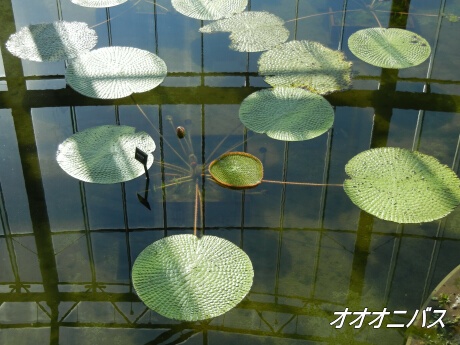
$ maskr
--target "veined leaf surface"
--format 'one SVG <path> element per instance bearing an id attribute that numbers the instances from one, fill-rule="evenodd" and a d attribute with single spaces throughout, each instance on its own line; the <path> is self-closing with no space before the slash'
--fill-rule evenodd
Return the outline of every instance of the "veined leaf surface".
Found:
<path id="1" fill-rule="evenodd" d="M 400 223 L 417 223 L 426 222 L 442 218 L 451 212 L 460 202 L 460 181 L 455 173 L 448 167 L 442 164 L 435 158 L 416 151 L 410 151 L 405 149 L 388 147 L 364 151 L 352 158 L 344 168 L 350 178 L 345 180 L 344 185 L 345 191 L 354 204 L 365 211 L 382 219 Z"/>

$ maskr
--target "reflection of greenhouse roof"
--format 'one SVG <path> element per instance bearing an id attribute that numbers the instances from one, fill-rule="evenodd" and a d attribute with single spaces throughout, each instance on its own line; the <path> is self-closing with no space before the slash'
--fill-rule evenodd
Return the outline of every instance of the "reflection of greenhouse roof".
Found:
<path id="1" fill-rule="evenodd" d="M 412 0 L 409 16 L 376 12 L 383 24 L 406 26 L 424 35 L 432 46 L 432 60 L 407 70 L 382 70 L 358 61 L 354 67 L 353 89 L 326 96 L 335 111 L 334 127 L 325 135 L 310 141 L 284 143 L 250 131 L 240 125 L 237 114 L 241 102 L 250 94 L 267 87 L 257 73 L 256 54 L 237 53 L 228 49 L 228 34 L 200 35 L 197 29 L 210 23 L 183 17 L 167 2 L 133 1 L 107 10 L 78 7 L 69 1 L 60 1 L 63 20 L 83 19 L 99 33 L 99 46 L 132 45 L 156 53 L 166 62 L 171 73 L 157 89 L 116 100 L 84 97 L 65 85 L 63 63 L 36 63 L 22 60 L 3 50 L 0 64 L 0 122 L 1 126 L 0 213 L 0 343 L 8 345 L 18 343 L 53 345 L 74 342 L 97 345 L 175 343 L 200 345 L 233 344 L 353 344 L 368 345 L 377 339 L 375 329 L 364 324 L 362 331 L 334 330 L 334 311 L 362 311 L 364 306 L 408 306 L 414 310 L 458 258 L 460 207 L 442 220 L 424 224 L 401 225 L 380 220 L 354 206 L 342 189 L 329 185 L 344 182 L 346 161 L 363 149 L 388 144 L 420 148 L 458 172 L 459 97 L 460 73 L 456 33 L 459 23 L 450 23 L 445 16 L 425 16 L 454 9 L 451 2 L 430 0 L 431 13 Z M 194 184 L 177 184 L 162 190 L 161 186 L 190 174 L 189 167 L 173 155 L 167 141 L 187 160 L 171 127 L 164 117 L 172 115 L 176 125 L 185 125 L 198 160 L 196 171 L 206 174 L 198 180 L 203 197 L 203 233 L 223 237 L 238 245 L 251 257 L 254 268 L 254 281 L 250 292 L 236 307 L 209 322 L 181 322 L 165 318 L 144 305 L 132 287 L 131 268 L 138 253 L 150 243 L 163 237 L 193 231 Z M 80 182 L 65 174 L 55 161 L 57 145 L 72 134 L 96 125 L 122 123 L 153 134 L 153 129 L 137 110 L 138 103 L 159 131 L 154 165 L 150 169 L 150 187 L 143 176 L 125 183 L 98 185 Z M 318 40 L 332 49 L 347 49 L 346 40 L 352 29 L 349 14 L 335 13 L 340 25 L 328 32 L 328 15 L 319 15 L 325 3 L 300 1 L 252 2 L 253 10 L 268 10 L 286 21 L 292 37 Z M 202 166 L 228 150 L 246 150 L 262 160 L 267 180 L 323 183 L 318 187 L 262 183 L 257 189 L 242 191 L 225 190 L 211 181 Z M 23 26 L 58 17 L 59 9 L 54 2 L 36 0 L 21 6 L 9 0 L 1 2 L 0 29 L 4 41 Z M 405 343 L 403 332 L 383 326 L 378 335 L 380 342 Z M 179 173 L 158 163 L 163 162 L 183 166 L 188 171 Z M 411 312 L 395 320 L 390 315 L 387 323 L 409 321 Z M 147 197 L 151 211 L 137 201 L 139 194 Z M 358 12 L 374 20 L 368 9 Z"/>
<path id="2" fill-rule="evenodd" d="M 46 23 L 30 25 L 22 28 L 16 33 L 10 36 L 6 44 L 7 49 L 14 55 L 20 58 L 35 61 L 56 61 L 75 58 L 76 56 L 92 49 L 97 44 L 97 36 L 95 31 L 89 28 L 87 24 L 82 22 L 73 22 L 60 21 L 52 23 Z"/>
<path id="3" fill-rule="evenodd" d="M 148 246 L 137 258 L 134 264 L 132 276 L 134 286 L 139 296 L 149 308 L 168 318 L 191 321 L 208 319 L 222 314 L 233 308 L 244 298 L 251 288 L 254 274 L 251 261 L 245 252 L 227 240 L 213 236 L 205 236 L 198 238 L 193 235 L 176 235 L 161 239 Z"/>
<path id="4" fill-rule="evenodd" d="M 89 97 L 105 99 L 113 99 L 125 97 L 135 93 L 144 92 L 154 88 L 160 84 L 166 76 L 167 72 L 167 67 L 163 60 L 156 55 L 145 50 L 129 47 L 107 47 L 92 51 L 80 56 L 76 59 L 71 61 L 66 71 L 66 81 L 73 89 L 82 94 Z"/>

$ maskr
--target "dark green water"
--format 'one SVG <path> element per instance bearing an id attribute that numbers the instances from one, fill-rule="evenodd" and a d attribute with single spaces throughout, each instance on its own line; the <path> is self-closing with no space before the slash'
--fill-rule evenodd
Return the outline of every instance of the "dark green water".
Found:
<path id="1" fill-rule="evenodd" d="M 149 132 L 157 144 L 155 160 L 185 166 L 173 151 L 182 150 L 166 117 L 187 128 L 199 163 L 206 163 L 229 150 L 246 150 L 263 160 L 266 179 L 341 184 L 346 177 L 344 166 L 350 158 L 371 147 L 398 146 L 432 155 L 458 172 L 460 121 L 460 22 L 450 22 L 445 14 L 460 15 L 459 0 L 376 1 L 370 13 L 369 1 L 250 0 L 250 10 L 271 12 L 284 19 L 293 39 L 316 40 L 332 49 L 342 49 L 353 64 L 353 85 L 350 90 L 326 96 L 335 109 L 335 122 L 330 132 L 310 141 L 286 143 L 244 130 L 238 119 L 239 105 L 248 94 L 268 86 L 257 74 L 258 53 L 239 53 L 229 49 L 228 33 L 201 35 L 198 31 L 203 22 L 178 14 L 168 1 L 131 1 L 108 10 L 78 7 L 67 0 L 39 0 L 33 1 L 1 0 L 0 9 L 2 65 L 0 69 L 0 217 L 0 344 L 386 344 L 405 344 L 406 330 L 385 327 L 386 323 L 407 323 L 442 278 L 460 263 L 460 209 L 440 221 L 413 225 L 400 225 L 371 217 L 354 206 L 340 187 L 311 187 L 264 184 L 247 192 L 226 190 L 204 180 L 204 233 L 228 239 L 242 248 L 252 260 L 255 274 L 253 287 L 247 297 L 232 311 L 205 322 L 184 323 L 167 319 L 146 308 L 133 291 L 129 274 L 135 258 L 148 244 L 165 236 L 194 231 L 194 184 L 167 187 L 164 194 L 156 187 L 168 181 L 167 169 L 152 166 L 148 197 L 150 211 L 138 201 L 137 193 L 145 193 L 144 177 L 120 184 L 98 185 L 79 182 L 63 172 L 55 160 L 57 145 L 75 132 L 102 124 L 124 124 Z M 168 65 L 168 76 L 162 85 L 148 92 L 113 101 L 104 101 L 83 97 L 64 85 L 64 63 L 43 63 L 23 62 L 9 53 L 4 45 L 10 34 L 25 25 L 60 19 L 86 21 L 100 35 L 97 48 L 111 45 L 131 46 L 157 53 Z M 383 26 L 405 27 L 425 37 L 432 47 L 432 57 L 419 66 L 399 71 L 383 70 L 360 61 L 349 52 L 346 42 L 351 34 L 362 27 L 378 26 L 374 14 Z M 347 308 L 352 311 L 405 310 L 407 315 L 388 318 L 378 330 L 365 323 L 359 330 L 346 324 L 340 330 L 329 324 L 337 317 L 333 313 Z M 141 106 L 150 121 L 141 114 L 136 104 Z M 392 8 L 410 15 L 389 13 Z M 164 135 L 162 140 L 149 121 Z"/>

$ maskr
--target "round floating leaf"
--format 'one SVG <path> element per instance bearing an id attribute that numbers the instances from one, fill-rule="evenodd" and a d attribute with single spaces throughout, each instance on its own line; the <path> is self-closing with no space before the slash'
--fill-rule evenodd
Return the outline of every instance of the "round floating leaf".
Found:
<path id="1" fill-rule="evenodd" d="M 273 89 L 266 89 L 253 93 L 244 99 L 239 110 L 239 116 L 242 123 L 248 128 L 257 133 L 266 133 L 269 137 L 280 140 L 291 141 L 300 141 L 314 138 L 324 133 L 332 126 L 334 118 L 334 111 L 332 107 L 326 99 L 320 95 L 298 88 L 278 87 Z"/>
<path id="2" fill-rule="evenodd" d="M 351 81 L 351 63 L 345 60 L 344 53 L 330 49 L 317 42 L 309 41 L 290 41 L 264 53 L 260 57 L 258 62 L 260 75 L 264 75 L 267 83 L 275 87 L 281 86 L 294 87 L 304 87 L 315 93 L 324 94 L 349 88 Z"/>
<path id="3" fill-rule="evenodd" d="M 125 3 L 128 0 L 71 0 L 72 3 L 85 7 L 98 8 L 111 7 Z"/>
<path id="4" fill-rule="evenodd" d="M 370 28 L 358 31 L 351 35 L 348 41 L 349 48 L 354 55 L 365 62 L 380 67 L 398 69 L 410 67 L 418 65 L 425 61 L 430 56 L 431 50 L 428 42 L 422 37 L 410 31 L 396 28 Z"/>
<path id="5" fill-rule="evenodd" d="M 209 171 L 214 180 L 221 186 L 236 189 L 242 189 L 253 188 L 261 183 L 263 176 L 263 166 L 260 160 L 256 157 L 250 154 L 243 152 L 230 152 L 221 156 L 210 164 Z"/>
<path id="6" fill-rule="evenodd" d="M 433 157 L 414 151 L 398 148 L 379 148 L 365 151 L 355 156 L 346 164 L 345 171 L 351 177 L 344 182 L 345 192 L 356 205 L 365 211 L 379 218 L 400 223 L 415 223 L 426 222 L 442 218 L 451 212 L 460 202 L 460 181 L 453 171 Z"/>
<path id="7" fill-rule="evenodd" d="M 132 278 L 134 287 L 141 300 L 151 309 L 168 318 L 189 321 L 203 320 L 218 316 L 228 311 L 237 305 L 247 294 L 252 286 L 253 276 L 253 269 L 251 261 L 245 252 L 227 240 L 213 236 L 204 236 L 200 239 L 193 235 L 174 235 L 155 242 L 142 251 L 135 261 L 132 271 Z"/>
<path id="8" fill-rule="evenodd" d="M 105 99 L 114 99 L 128 96 L 135 92 L 144 92 L 154 88 L 160 84 L 166 76 L 167 72 L 167 68 L 165 62 L 156 55 L 145 50 L 129 47 L 107 47 L 91 51 L 71 61 L 66 71 L 66 81 L 73 89 L 82 94 L 89 97 Z"/>
<path id="9" fill-rule="evenodd" d="M 144 168 L 142 164 L 135 159 L 135 152 L 137 147 L 148 154 L 147 167 L 149 169 L 153 162 L 153 155 L 151 154 L 155 149 L 155 144 L 152 138 L 145 132 L 135 132 L 135 128 L 127 126 L 123 126 L 106 125 L 91 128 L 75 134 L 71 136 L 59 145 L 56 157 L 58 163 L 65 172 L 77 179 L 87 182 L 106 184 L 116 183 L 130 180 L 144 174 Z"/>
<path id="10" fill-rule="evenodd" d="M 6 48 L 14 55 L 20 58 L 39 62 L 48 61 L 56 61 L 75 58 L 76 56 L 92 49 L 97 44 L 97 35 L 95 31 L 89 28 L 87 24 L 82 22 L 74 22 L 58 21 L 53 23 L 46 23 L 31 25 L 22 28 L 16 33 L 11 35 L 6 44 Z"/>
<path id="11" fill-rule="evenodd" d="M 287 40 L 289 36 L 289 32 L 284 26 L 284 21 L 280 18 L 270 13 L 264 12 L 244 12 L 228 18 L 219 20 L 209 24 L 201 28 L 200 32 L 206 33 L 221 32 L 231 32 L 230 38 L 232 42 L 230 46 L 231 49 L 242 52 L 255 52 L 267 50 Z"/>
<path id="12" fill-rule="evenodd" d="M 176 0 L 172 0 L 172 5 L 177 11 L 186 16 L 197 19 L 206 20 L 214 20 L 232 16 L 234 14 L 244 11 L 248 3 L 248 0 Z"/>

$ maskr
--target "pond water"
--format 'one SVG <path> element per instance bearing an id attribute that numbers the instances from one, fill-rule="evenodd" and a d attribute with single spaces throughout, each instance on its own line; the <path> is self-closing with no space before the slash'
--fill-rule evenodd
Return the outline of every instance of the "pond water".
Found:
<path id="1" fill-rule="evenodd" d="M 239 105 L 247 95 L 268 86 L 257 72 L 258 53 L 241 53 L 229 49 L 229 33 L 200 34 L 198 30 L 205 22 L 180 15 L 167 0 L 131 0 L 117 7 L 96 9 L 80 7 L 67 0 L 3 0 L 0 9 L 1 34 L 0 97 L 0 330 L 0 344 L 359 344 L 405 344 L 407 329 L 386 327 L 391 323 L 407 324 L 443 277 L 460 263 L 460 208 L 441 220 L 423 224 L 403 225 L 374 218 L 355 206 L 340 186 L 302 186 L 264 183 L 246 192 L 223 189 L 205 178 L 200 185 L 203 195 L 203 232 L 230 240 L 247 253 L 254 264 L 254 283 L 247 297 L 235 308 L 221 316 L 202 322 L 183 322 L 167 319 L 145 307 L 133 290 L 130 275 L 135 258 L 150 243 L 172 234 L 193 233 L 195 190 L 194 183 L 173 184 L 167 168 L 153 165 L 148 186 L 144 177 L 113 185 L 84 184 L 66 174 L 56 162 L 57 145 L 75 132 L 106 123 L 133 126 L 150 134 L 157 144 L 154 161 L 185 167 L 186 157 L 168 119 L 186 128 L 199 164 L 206 164 L 228 150 L 246 151 L 260 158 L 264 165 L 264 177 L 269 180 L 341 184 L 346 177 L 344 166 L 353 156 L 370 148 L 390 146 L 414 149 L 433 156 L 458 173 L 460 121 L 460 47 L 458 43 L 460 7 L 459 0 L 372 1 L 368 0 L 250 0 L 248 10 L 272 12 L 286 21 L 291 40 L 315 40 L 332 49 L 341 49 L 353 64 L 352 89 L 325 96 L 335 109 L 334 126 L 325 134 L 309 141 L 285 143 L 244 129 L 238 118 Z M 64 84 L 65 63 L 24 62 L 7 52 L 4 44 L 10 35 L 25 25 L 60 20 L 85 22 L 96 30 L 99 38 L 96 48 L 111 46 L 130 46 L 154 52 L 167 63 L 168 76 L 157 89 L 116 100 L 98 100 L 81 96 Z M 432 47 L 432 57 L 418 66 L 398 71 L 381 69 L 358 60 L 347 48 L 348 37 L 360 28 L 378 26 L 377 19 L 383 27 L 404 27 L 425 37 Z M 352 311 L 392 311 L 379 329 L 367 324 L 375 317 L 368 316 L 360 329 L 346 324 L 340 329 L 330 324 L 345 307 Z M 146 191 L 150 210 L 138 200 Z M 161 183 L 172 183 L 162 192 Z M 393 311 L 408 312 L 394 316 Z"/>

